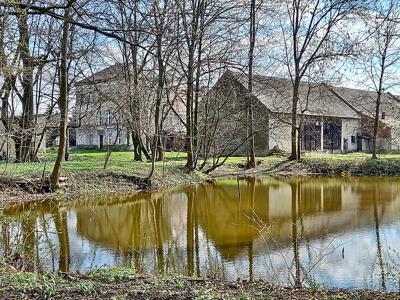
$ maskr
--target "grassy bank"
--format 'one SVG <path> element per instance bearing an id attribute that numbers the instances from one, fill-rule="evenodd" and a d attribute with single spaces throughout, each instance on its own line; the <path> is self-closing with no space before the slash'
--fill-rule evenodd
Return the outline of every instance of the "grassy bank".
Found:
<path id="1" fill-rule="evenodd" d="M 140 183 L 140 179 L 148 175 L 151 164 L 147 162 L 134 162 L 132 152 L 116 152 L 112 154 L 107 169 L 104 169 L 104 161 L 106 153 L 102 151 L 75 151 L 71 153 L 69 161 L 65 162 L 62 173 L 63 179 L 61 190 L 54 194 L 41 194 L 31 189 L 29 183 L 40 184 L 42 178 L 48 176 L 52 169 L 56 154 L 55 151 L 49 151 L 36 163 L 0 163 L 0 196 L 2 200 L 0 204 L 40 200 L 46 197 L 58 197 L 114 193 L 133 193 L 144 188 Z M 255 169 L 245 170 L 246 159 L 242 157 L 230 157 L 224 165 L 207 175 L 201 172 L 195 172 L 188 174 L 185 170 L 185 153 L 167 152 L 165 161 L 156 163 L 151 185 L 153 189 L 199 182 L 217 177 L 232 176 L 250 176 L 259 174 L 272 175 L 295 175 L 318 174 L 343 175 L 379 175 L 396 176 L 400 175 L 400 155 L 380 155 L 378 160 L 371 160 L 368 155 L 363 153 L 341 154 L 330 155 L 326 154 L 305 155 L 300 162 L 293 162 L 282 156 L 276 156 L 257 158 L 259 163 Z"/>
<path id="2" fill-rule="evenodd" d="M 199 278 L 187 277 L 175 274 L 160 274 L 152 276 L 137 274 L 131 269 L 116 268 L 96 270 L 86 274 L 58 274 L 52 273 L 38 274 L 26 272 L 16 272 L 0 273 L 0 298 L 5 299 L 327 299 L 400 299 L 400 293 L 365 291 L 349 291 L 343 290 L 337 291 L 323 290 L 318 287 L 312 287 L 301 289 L 286 288 L 272 285 L 262 281 L 249 282 L 245 281 L 230 282 L 211 278 Z"/>
<path id="3" fill-rule="evenodd" d="M 63 178 L 61 188 L 56 194 L 39 194 L 34 190 L 30 190 L 23 185 L 27 182 L 40 183 L 42 178 L 50 175 L 56 155 L 55 151 L 50 151 L 41 157 L 39 163 L 0 163 L 0 196 L 2 200 L 0 204 L 41 200 L 47 197 L 69 197 L 73 196 L 115 193 L 121 194 L 134 193 L 145 188 L 139 184 L 138 179 L 147 177 L 152 163 L 133 161 L 133 152 L 116 152 L 111 155 L 108 166 L 104 170 L 104 161 L 106 153 L 102 151 L 76 151 L 71 153 L 69 161 L 65 162 L 62 171 Z M 163 162 L 156 162 L 151 184 L 151 188 L 157 189 L 184 184 L 190 184 L 210 179 L 214 176 L 244 174 L 244 170 L 238 166 L 245 163 L 245 159 L 236 157 L 229 158 L 226 164 L 211 175 L 207 175 L 201 172 L 188 173 L 184 167 L 186 162 L 184 153 L 168 152 Z M 286 159 L 281 157 L 271 157 L 263 162 L 263 171 L 267 167 L 272 168 L 277 164 Z"/>
<path id="4" fill-rule="evenodd" d="M 284 168 L 280 171 L 288 173 L 323 174 L 339 175 L 346 176 L 346 175 L 353 176 L 400 176 L 400 155 L 380 155 L 379 160 L 372 160 L 369 155 L 361 153 L 355 153 L 353 154 L 319 155 L 310 155 L 306 156 L 299 162 L 294 162 L 287 164 L 286 168 Z"/>

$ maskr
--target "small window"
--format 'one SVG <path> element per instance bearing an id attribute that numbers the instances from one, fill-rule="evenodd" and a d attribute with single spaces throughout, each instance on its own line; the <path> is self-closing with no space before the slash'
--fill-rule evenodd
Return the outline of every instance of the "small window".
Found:
<path id="1" fill-rule="evenodd" d="M 385 112 L 381 112 L 381 119 L 385 119 L 386 117 L 386 113 Z"/>
<path id="2" fill-rule="evenodd" d="M 112 119 L 113 117 L 111 111 L 108 111 L 107 118 L 107 125 L 113 124 L 112 123 Z"/>
<path id="3" fill-rule="evenodd" d="M 351 136 L 351 143 L 354 144 L 356 143 L 356 137 L 355 136 Z"/>

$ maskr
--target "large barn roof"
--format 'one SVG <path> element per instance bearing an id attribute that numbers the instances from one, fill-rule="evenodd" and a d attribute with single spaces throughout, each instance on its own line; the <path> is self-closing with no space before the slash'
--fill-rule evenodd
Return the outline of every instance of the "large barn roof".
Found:
<path id="1" fill-rule="evenodd" d="M 121 76 L 122 73 L 123 75 L 123 65 L 121 64 L 114 64 L 99 71 L 81 80 L 76 83 L 78 85 L 91 84 L 105 81 L 114 80 Z"/>
<path id="2" fill-rule="evenodd" d="M 328 86 L 321 83 L 313 84 L 301 81 L 300 88 L 298 112 L 303 112 L 307 115 L 325 116 L 347 118 L 361 118 L 360 114 L 364 114 L 369 116 L 373 116 L 375 105 L 376 93 L 369 91 L 339 87 Z M 291 113 L 293 87 L 290 79 L 257 75 L 253 75 L 253 95 L 271 111 L 277 113 Z M 385 93 L 382 97 L 382 111 L 390 112 L 391 115 L 396 114 L 400 115 L 400 101 L 396 100 L 395 97 Z M 247 89 L 248 76 L 243 73 L 227 71 L 226 76 L 232 76 Z"/>

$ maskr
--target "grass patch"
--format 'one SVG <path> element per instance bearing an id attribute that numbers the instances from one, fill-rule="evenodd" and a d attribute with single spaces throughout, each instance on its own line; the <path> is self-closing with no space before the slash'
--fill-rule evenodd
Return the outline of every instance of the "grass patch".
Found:
<path id="1" fill-rule="evenodd" d="M 314 299 L 400 299 L 399 293 L 390 293 L 378 291 L 331 291 L 320 288 L 308 289 L 298 289 L 284 288 L 270 284 L 264 281 L 245 282 L 231 282 L 206 278 L 194 278 L 173 274 L 163 274 L 145 275 L 133 273 L 132 269 L 113 268 L 93 271 L 86 274 L 63 274 L 50 273 L 38 274 L 26 272 L 10 273 L 0 273 L 0 299 L 200 299 L 297 299 L 301 300 Z"/>
<path id="2" fill-rule="evenodd" d="M 0 285 L 3 290 L 5 287 L 9 288 L 18 293 L 39 294 L 45 297 L 52 297 L 56 295 L 59 291 L 67 287 L 67 282 L 62 278 L 53 273 L 49 273 L 39 274 L 27 272 L 20 272 L 18 273 L 12 273 L 6 276 L 1 281 Z"/>
<path id="3" fill-rule="evenodd" d="M 113 282 L 123 280 L 131 279 L 136 273 L 134 269 L 128 268 L 123 268 L 116 267 L 112 268 L 102 268 L 93 270 L 88 273 L 89 276 L 95 278 L 95 279 L 104 281 L 109 282 Z"/>
<path id="4" fill-rule="evenodd" d="M 302 160 L 302 163 L 307 170 L 311 173 L 344 175 L 367 176 L 400 176 L 400 157 L 394 158 L 388 158 L 376 160 L 368 159 L 370 158 L 354 159 L 354 158 L 345 160 L 341 159 L 329 159 L 317 157 L 309 157 Z"/>
<path id="5" fill-rule="evenodd" d="M 400 174 L 400 154 L 380 154 L 378 160 L 374 161 L 370 159 L 370 154 L 362 153 L 334 154 L 328 154 L 306 153 L 303 157 L 302 162 L 311 172 L 320 173 L 332 173 L 339 174 L 342 172 L 351 172 L 355 175 L 389 175 Z M 106 155 L 106 151 L 96 150 L 77 150 L 70 153 L 70 159 L 64 163 L 62 171 L 64 176 L 80 174 L 90 174 L 102 172 Z M 40 162 L 36 163 L 0 163 L 0 176 L 9 177 L 25 177 L 40 176 L 45 169 L 47 175 L 52 170 L 56 156 L 56 150 L 49 150 L 40 156 Z M 151 164 L 150 162 L 138 162 L 133 160 L 133 152 L 130 151 L 112 152 L 107 170 L 110 171 L 145 176 L 149 171 Z M 165 152 L 165 162 L 155 162 L 156 173 L 164 176 L 171 170 L 182 174 L 186 174 L 184 169 L 186 153 L 178 152 Z M 216 173 L 222 173 L 231 171 L 246 163 L 246 158 L 242 157 L 229 157 L 221 168 L 217 169 Z M 256 158 L 261 162 L 261 169 L 265 170 L 272 169 L 277 165 L 286 161 L 286 158 L 281 156 L 272 156 Z M 390 170 L 394 166 L 395 169 Z"/>

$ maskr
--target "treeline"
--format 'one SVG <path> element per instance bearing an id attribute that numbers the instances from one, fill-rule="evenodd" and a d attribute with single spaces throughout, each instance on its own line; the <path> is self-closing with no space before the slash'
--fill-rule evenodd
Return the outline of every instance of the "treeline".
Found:
<path id="1" fill-rule="evenodd" d="M 227 153 L 223 145 L 218 145 L 219 151 L 210 151 L 217 146 L 207 137 L 213 134 L 200 124 L 200 99 L 226 69 L 236 69 L 248 74 L 248 93 L 252 93 L 254 72 L 290 77 L 293 91 L 290 112 L 291 140 L 291 159 L 298 159 L 300 155 L 297 136 L 300 129 L 299 121 L 300 85 L 302 81 L 333 83 L 339 82 L 347 76 L 357 77 L 360 82 L 369 82 L 376 95 L 375 124 L 373 136 L 373 157 L 376 157 L 376 139 L 379 122 L 381 95 L 398 84 L 400 24 L 400 4 L 395 0 L 285 0 L 281 1 L 259 0 L 172 0 L 154 1 L 132 0 L 44 0 L 0 1 L 0 83 L 2 135 L 15 144 L 16 162 L 30 162 L 36 160 L 44 135 L 55 127 L 59 132 L 59 149 L 56 163 L 51 176 L 51 187 L 57 187 L 63 162 L 66 157 L 68 128 L 80 126 L 78 117 L 74 123 L 68 121 L 70 116 L 76 114 L 74 86 L 78 80 L 90 79 L 90 75 L 110 64 L 118 63 L 123 73 L 121 88 L 114 88 L 116 97 L 112 100 L 123 114 L 123 123 L 132 139 L 136 160 L 147 159 L 153 162 L 150 177 L 156 160 L 163 160 L 163 127 L 168 113 L 175 113 L 185 129 L 186 168 L 190 171 L 205 168 L 206 159 L 213 159 L 211 170 L 224 162 L 223 156 Z M 251 95 L 242 111 L 246 120 L 246 145 L 248 149 L 248 167 L 255 167 L 253 119 L 254 109 Z M 183 116 L 174 111 L 177 94 L 185 109 Z M 146 132 L 152 132 L 152 140 L 148 147 L 142 138 Z M 212 122 L 218 122 L 218 115 L 214 111 Z"/>

